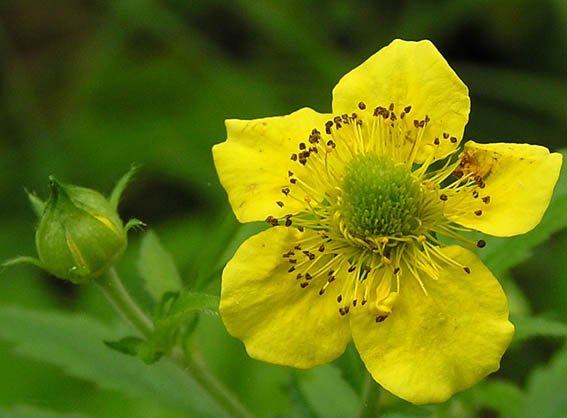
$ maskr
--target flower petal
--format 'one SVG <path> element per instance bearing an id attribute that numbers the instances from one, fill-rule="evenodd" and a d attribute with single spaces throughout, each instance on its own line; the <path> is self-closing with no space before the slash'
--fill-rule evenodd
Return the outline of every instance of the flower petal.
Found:
<path id="1" fill-rule="evenodd" d="M 446 255 L 470 268 L 471 273 L 467 274 L 460 268 L 448 266 L 444 269 L 439 280 L 427 280 L 423 283 L 429 295 L 424 294 L 416 280 L 409 273 L 402 276 L 400 294 L 391 314 L 384 322 L 376 323 L 375 317 L 363 309 L 352 309 L 351 314 L 351 326 L 354 342 L 366 366 L 376 381 L 396 395 L 415 404 L 443 402 L 456 392 L 468 388 L 490 373 L 498 370 L 501 357 L 511 341 L 514 327 L 508 320 L 508 304 L 504 293 L 498 282 L 477 256 L 469 251 L 457 246 L 441 249 Z"/>
<path id="2" fill-rule="evenodd" d="M 465 145 L 461 158 L 466 164 L 466 170 L 484 176 L 485 188 L 479 190 L 480 194 L 476 199 L 469 195 L 458 207 L 467 207 L 465 213 L 461 210 L 459 216 L 446 213 L 447 217 L 464 226 L 495 236 L 511 236 L 526 233 L 535 227 L 540 221 L 549 204 L 554 188 L 559 176 L 562 162 L 561 154 L 549 152 L 547 148 L 540 146 L 525 144 L 495 143 L 491 144 L 479 144 L 469 140 Z"/>
<path id="3" fill-rule="evenodd" d="M 332 109 L 335 114 L 350 113 L 356 110 L 359 102 L 363 102 L 369 107 L 394 105 L 394 110 L 398 115 L 407 106 L 411 106 L 411 110 L 405 119 L 411 121 L 425 119 L 426 114 L 430 119 L 422 141 L 422 145 L 432 144 L 436 137 L 440 139 L 437 154 L 438 159 L 454 151 L 462 137 L 470 109 L 470 101 L 467 87 L 458 77 L 435 47 L 430 41 L 409 42 L 398 39 L 376 53 L 362 64 L 345 75 L 334 88 Z M 424 160 L 423 152 L 418 160 Z"/>
<path id="4" fill-rule="evenodd" d="M 314 128 L 322 129 L 329 116 L 320 114 L 309 108 L 304 108 L 286 116 L 249 120 L 238 120 L 234 119 L 226 121 L 227 137 L 226 141 L 213 147 L 213 158 L 221 183 L 226 191 L 232 208 L 240 222 L 247 222 L 263 220 L 268 216 L 280 217 L 298 211 L 304 207 L 301 203 L 289 199 L 284 208 L 275 203 L 283 200 L 282 188 L 289 185 L 288 169 L 299 174 L 305 169 L 290 159 L 291 153 L 297 153 L 299 142 L 307 142 L 309 135 Z"/>
<path id="5" fill-rule="evenodd" d="M 293 228 L 275 227 L 262 232 L 250 238 L 242 244 L 223 272 L 220 311 L 224 323 L 229 333 L 243 341 L 250 356 L 256 359 L 278 364 L 302 368 L 309 368 L 332 361 L 344 352 L 346 345 L 351 339 L 348 320 L 339 315 L 334 295 L 329 292 L 320 295 L 316 282 L 305 288 L 300 288 L 300 283 L 293 274 L 287 273 L 290 265 L 282 255 L 295 245 L 300 238 L 305 238 L 310 232 L 300 233 Z M 335 286 L 342 286 L 338 277 Z"/>

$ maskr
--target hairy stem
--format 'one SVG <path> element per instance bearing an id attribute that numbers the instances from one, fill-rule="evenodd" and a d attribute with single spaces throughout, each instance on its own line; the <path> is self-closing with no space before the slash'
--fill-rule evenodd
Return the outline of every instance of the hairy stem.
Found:
<path id="1" fill-rule="evenodd" d="M 183 352 L 178 349 L 174 349 L 170 357 L 173 362 L 182 369 L 209 395 L 212 400 L 232 418 L 255 418 L 252 414 L 246 409 L 228 389 L 209 372 L 203 362 L 196 358 L 187 359 Z M 97 280 L 98 285 L 117 311 L 145 337 L 150 338 L 153 332 L 152 322 L 139 307 L 123 285 L 115 269 L 110 269 L 109 273 Z"/>

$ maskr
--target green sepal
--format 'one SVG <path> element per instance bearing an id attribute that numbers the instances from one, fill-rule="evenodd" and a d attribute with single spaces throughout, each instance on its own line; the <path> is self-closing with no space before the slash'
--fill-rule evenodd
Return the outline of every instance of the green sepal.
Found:
<path id="1" fill-rule="evenodd" d="M 19 256 L 12 258 L 3 262 L 2 265 L 4 267 L 12 266 L 22 264 L 32 264 L 38 267 L 43 268 L 43 265 L 40 260 L 34 257 L 28 256 Z"/>
<path id="2" fill-rule="evenodd" d="M 128 172 L 123 175 L 118 181 L 112 191 L 108 199 L 111 206 L 116 210 L 117 210 L 120 199 L 122 194 L 129 183 L 138 170 L 140 165 L 136 164 L 132 164 Z"/>
<path id="3" fill-rule="evenodd" d="M 124 231 L 127 232 L 131 229 L 134 228 L 141 228 L 147 225 L 144 222 L 135 218 L 131 218 L 133 219 L 128 220 L 125 226 L 124 227 Z"/>
<path id="4" fill-rule="evenodd" d="M 33 192 L 29 192 L 29 191 L 25 189 L 25 191 L 27 195 L 34 213 L 39 217 L 41 217 L 45 209 L 46 205 L 46 203 L 42 200 Z"/>

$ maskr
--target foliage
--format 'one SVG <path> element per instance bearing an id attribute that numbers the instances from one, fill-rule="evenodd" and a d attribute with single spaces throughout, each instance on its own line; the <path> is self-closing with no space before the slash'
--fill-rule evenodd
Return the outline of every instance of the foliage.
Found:
<path id="1" fill-rule="evenodd" d="M 223 119 L 288 113 L 304 105 L 328 112 L 330 92 L 338 77 L 395 37 L 410 39 L 429 38 L 437 45 L 469 87 L 473 104 L 466 138 L 538 143 L 555 150 L 565 146 L 565 115 L 567 87 L 565 80 L 565 5 L 557 1 L 474 2 L 442 0 L 433 5 L 415 1 L 372 4 L 362 1 L 290 2 L 144 0 L 137 2 L 56 2 L 47 14 L 33 2 L 6 2 L 0 6 L 0 168 L 1 212 L 0 260 L 34 252 L 34 211 L 41 213 L 48 175 L 98 190 L 108 190 L 134 160 L 142 165 L 119 203 L 118 192 L 111 197 L 125 219 L 140 218 L 152 229 L 129 234 L 129 246 L 119 270 L 129 290 L 152 317 L 154 334 L 144 338 L 125 326 L 94 287 L 71 287 L 27 265 L 2 269 L 0 277 L 0 368 L 4 378 L 0 388 L 0 418 L 83 418 L 104 416 L 161 417 L 223 417 L 223 412 L 195 381 L 166 358 L 177 342 L 189 355 L 199 354 L 217 377 L 259 417 L 349 417 L 358 415 L 366 371 L 352 346 L 335 363 L 308 371 L 296 371 L 250 360 L 240 343 L 227 334 L 217 313 L 221 269 L 243 240 L 265 227 L 261 224 L 239 225 L 231 213 L 213 168 L 209 147 L 225 138 Z M 564 307 L 567 296 L 567 173 L 564 168 L 552 202 L 539 227 L 524 236 L 505 239 L 483 237 L 488 245 L 478 252 L 502 283 L 509 297 L 516 336 L 499 372 L 442 405 L 414 407 L 383 392 L 380 404 L 385 418 L 444 417 L 560 418 L 567 415 L 564 383 L 567 379 L 567 312 Z"/>

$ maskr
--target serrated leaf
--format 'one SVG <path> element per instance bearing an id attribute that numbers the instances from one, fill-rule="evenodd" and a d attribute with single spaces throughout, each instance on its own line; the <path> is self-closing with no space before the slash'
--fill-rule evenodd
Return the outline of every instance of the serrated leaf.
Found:
<path id="1" fill-rule="evenodd" d="M 544 242 L 550 235 L 563 229 L 567 228 L 567 170 L 561 170 L 561 174 L 555 189 L 553 197 L 547 210 L 540 224 L 534 229 L 526 234 L 515 237 L 507 238 L 483 237 L 487 243 L 486 248 L 482 249 L 479 253 L 485 263 L 497 277 L 509 270 L 512 267 L 526 260 L 530 255 L 530 249 Z M 567 158 L 567 153 L 563 152 L 564 165 Z"/>
<path id="2" fill-rule="evenodd" d="M 151 364 L 157 361 L 164 354 L 168 354 L 176 343 L 181 331 L 183 340 L 182 345 L 186 344 L 188 339 L 195 328 L 196 324 L 196 315 L 199 313 L 218 314 L 218 310 L 219 298 L 215 296 L 201 293 L 189 292 L 185 291 L 180 293 L 172 292 L 165 292 L 156 308 L 154 324 L 154 331 L 150 338 L 140 347 L 139 354 L 140 358 L 147 364 Z"/>
<path id="3" fill-rule="evenodd" d="M 563 347 L 555 356 L 547 366 L 536 369 L 531 375 L 527 384 L 526 407 L 525 418 L 563 418 L 567 416 L 567 397 L 565 394 L 565 382 L 567 382 L 567 347 Z"/>
<path id="4" fill-rule="evenodd" d="M 194 314 L 199 313 L 204 313 L 216 315 L 218 314 L 219 299 L 217 296 L 201 293 L 183 291 L 179 295 L 172 304 L 167 314 L 155 321 L 155 325 L 156 329 L 171 328 L 182 324 L 193 317 Z"/>
<path id="5" fill-rule="evenodd" d="M 3 418 L 87 418 L 87 415 L 75 412 L 71 413 L 66 413 L 49 410 L 27 405 L 17 405 L 7 408 L 0 407 L 0 417 Z"/>
<path id="6" fill-rule="evenodd" d="M 138 337 L 133 336 L 129 336 L 121 339 L 117 341 L 104 341 L 104 344 L 108 347 L 123 354 L 134 356 L 138 355 L 139 348 L 142 343 L 144 343 L 144 340 Z"/>
<path id="7" fill-rule="evenodd" d="M 315 413 L 321 417 L 330 418 L 340 418 L 357 416 L 360 406 L 360 401 L 358 395 L 354 392 L 346 381 L 341 377 L 340 372 L 336 367 L 329 365 L 324 365 L 311 370 L 309 372 L 298 374 L 299 387 Z"/>
<path id="8" fill-rule="evenodd" d="M 542 317 L 530 317 L 518 315 L 511 315 L 511 322 L 515 325 L 516 329 L 514 340 L 516 342 L 535 337 L 567 337 L 567 324 L 555 320 Z"/>
<path id="9" fill-rule="evenodd" d="M 182 280 L 171 255 L 163 246 L 154 232 L 150 230 L 145 235 L 141 242 L 140 253 L 137 265 L 140 275 L 144 278 L 146 289 L 155 301 L 159 301 L 164 293 L 171 291 L 179 291 L 182 287 Z"/>
<path id="10" fill-rule="evenodd" d="M 69 375 L 94 382 L 102 388 L 119 391 L 134 397 L 150 397 L 189 416 L 210 417 L 226 417 L 224 413 L 190 376 L 169 362 L 164 362 L 148 367 L 135 358 L 125 356 L 107 348 L 101 341 L 118 338 L 121 332 L 85 315 L 35 311 L 17 307 L 2 307 L 0 311 L 0 337 L 15 344 L 14 351 L 20 355 L 61 367 Z"/>

